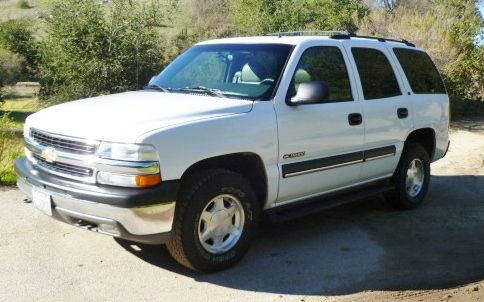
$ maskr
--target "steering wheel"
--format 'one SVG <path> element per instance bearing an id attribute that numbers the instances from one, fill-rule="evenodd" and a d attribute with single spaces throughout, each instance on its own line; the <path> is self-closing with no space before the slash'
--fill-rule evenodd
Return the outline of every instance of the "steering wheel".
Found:
<path id="1" fill-rule="evenodd" d="M 261 85 L 266 84 L 270 84 L 274 83 L 275 80 L 270 78 L 267 78 L 263 80 L 259 83 Z"/>

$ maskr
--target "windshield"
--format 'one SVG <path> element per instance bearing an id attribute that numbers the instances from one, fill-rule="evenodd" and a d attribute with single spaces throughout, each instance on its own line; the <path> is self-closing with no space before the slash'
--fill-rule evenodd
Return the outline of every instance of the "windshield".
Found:
<path id="1" fill-rule="evenodd" d="M 148 88 L 157 88 L 164 91 L 184 93 L 201 93 L 216 96 L 249 99 L 266 99 L 271 97 L 292 47 L 284 44 L 212 44 L 210 45 L 198 45 L 191 48 L 181 55 L 167 67 L 151 82 Z"/>

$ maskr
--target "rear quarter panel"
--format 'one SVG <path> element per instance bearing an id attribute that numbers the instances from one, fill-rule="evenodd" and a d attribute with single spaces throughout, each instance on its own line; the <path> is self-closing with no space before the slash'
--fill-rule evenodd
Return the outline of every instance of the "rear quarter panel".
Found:
<path id="1" fill-rule="evenodd" d="M 417 95 L 419 94 L 412 96 L 412 104 L 415 129 L 428 128 L 432 128 L 435 132 L 435 150 L 432 160 L 433 162 L 443 157 L 446 150 L 449 139 L 449 99 L 447 95 L 443 94 L 433 94 Z"/>
<path id="2" fill-rule="evenodd" d="M 414 94 L 404 72 L 398 60 L 393 51 L 393 48 L 406 48 L 413 50 L 426 51 L 415 47 L 404 46 L 400 43 L 393 43 L 389 42 L 387 46 L 403 80 L 408 97 L 410 101 L 410 116 L 413 120 L 414 127 L 408 131 L 407 136 L 413 131 L 418 129 L 429 128 L 433 129 L 435 133 L 435 151 L 431 160 L 435 161 L 443 157 L 447 148 L 449 139 L 449 98 L 447 94 Z"/>

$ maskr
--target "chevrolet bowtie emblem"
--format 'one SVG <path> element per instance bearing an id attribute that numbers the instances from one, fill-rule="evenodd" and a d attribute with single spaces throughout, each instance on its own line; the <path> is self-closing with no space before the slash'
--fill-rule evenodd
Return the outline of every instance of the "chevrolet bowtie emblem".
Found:
<path id="1" fill-rule="evenodd" d="M 44 160 L 50 163 L 55 162 L 57 158 L 57 154 L 54 148 L 49 148 L 51 147 L 44 149 L 41 154 L 42 158 L 44 158 Z"/>

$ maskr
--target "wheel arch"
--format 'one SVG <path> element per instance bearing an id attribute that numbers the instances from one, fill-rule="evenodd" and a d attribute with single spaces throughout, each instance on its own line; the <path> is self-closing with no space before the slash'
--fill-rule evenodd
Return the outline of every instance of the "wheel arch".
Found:
<path id="1" fill-rule="evenodd" d="M 436 134 L 434 129 L 429 127 L 422 128 L 416 129 L 409 133 L 405 141 L 405 147 L 411 142 L 419 143 L 421 145 L 425 148 L 429 155 L 430 159 L 434 157 L 436 146 Z"/>
<path id="2" fill-rule="evenodd" d="M 259 203 L 262 210 L 266 202 L 268 194 L 268 182 L 267 175 L 264 163 L 262 159 L 258 154 L 250 152 L 241 152 L 239 153 L 235 153 L 212 157 L 201 160 L 193 164 L 184 171 L 181 178 L 182 187 L 185 180 L 193 173 L 204 169 L 215 168 L 225 169 L 240 174 L 245 177 L 252 187 L 256 194 Z"/>

